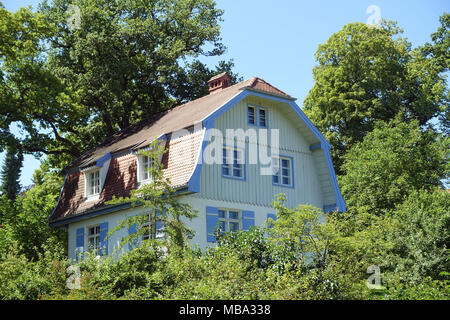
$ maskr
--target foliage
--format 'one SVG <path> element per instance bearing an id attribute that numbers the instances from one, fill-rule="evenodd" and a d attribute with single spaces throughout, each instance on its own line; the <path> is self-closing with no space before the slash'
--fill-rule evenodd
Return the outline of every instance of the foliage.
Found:
<path id="1" fill-rule="evenodd" d="M 342 169 L 345 173 L 340 179 L 340 184 L 343 195 L 348 205 L 363 208 L 372 213 L 380 214 L 403 202 L 410 192 L 424 188 L 431 188 L 442 184 L 441 180 L 447 178 L 449 173 L 448 152 L 450 145 L 449 137 L 442 137 L 430 130 L 422 131 L 417 121 L 405 122 L 399 116 L 388 123 L 382 122 L 376 123 L 373 131 L 367 134 L 363 141 L 357 144 L 348 151 Z"/>
<path id="2" fill-rule="evenodd" d="M 64 250 L 56 244 L 49 242 L 42 247 L 43 253 L 39 253 L 37 260 L 33 262 L 28 260 L 24 254 L 20 253 L 20 248 L 17 242 L 12 243 L 7 252 L 3 252 L 0 257 L 0 299 L 13 300 L 33 300 L 41 298 L 45 295 L 58 294 L 64 290 L 66 282 L 66 269 L 69 264 L 65 256 Z"/>
<path id="3" fill-rule="evenodd" d="M 20 175 L 23 159 L 23 155 L 22 151 L 14 147 L 10 146 L 6 149 L 6 154 L 5 158 L 0 175 L 1 179 L 0 191 L 10 200 L 14 200 L 19 193 L 21 189 L 20 180 Z"/>
<path id="4" fill-rule="evenodd" d="M 425 59 L 429 61 L 429 65 L 432 72 L 437 73 L 447 72 L 448 74 L 450 63 L 450 13 L 444 13 L 439 19 L 441 24 L 436 32 L 431 35 L 431 41 L 418 49 L 420 53 Z M 442 106 L 443 113 L 440 116 L 441 130 L 448 135 L 450 134 L 450 112 L 447 103 Z M 449 95 L 448 88 L 446 88 L 447 98 Z"/>
<path id="5" fill-rule="evenodd" d="M 138 1 L 76 0 L 42 1 L 36 14 L 24 7 L 15 13 L 0 8 L 0 28 L 5 36 L 0 41 L 0 102 L 3 106 L 0 115 L 0 143 L 16 139 L 9 131 L 9 125 L 14 122 L 20 126 L 26 134 L 20 142 L 25 152 L 48 155 L 54 167 L 61 168 L 108 137 L 131 125 L 181 103 L 200 97 L 207 92 L 207 80 L 215 73 L 234 66 L 232 61 L 223 61 L 214 69 L 210 69 L 200 62 L 200 57 L 221 55 L 225 49 L 221 43 L 219 22 L 223 13 L 212 0 L 152 0 Z M 69 10 L 75 6 L 79 9 L 79 25 L 71 27 L 76 12 Z M 238 79 L 237 75 L 232 73 L 234 81 Z"/>
<path id="6" fill-rule="evenodd" d="M 432 191 L 420 190 L 411 192 L 407 199 L 394 210 L 391 215 L 400 221 L 397 228 L 388 234 L 388 240 L 393 243 L 392 250 L 385 256 L 383 265 L 391 274 L 391 278 L 399 277 L 401 281 L 418 285 L 429 276 L 434 280 L 442 280 L 441 273 L 450 270 L 450 193 L 437 189 Z"/>
<path id="7" fill-rule="evenodd" d="M 48 224 L 48 218 L 55 208 L 59 195 L 62 183 L 62 178 L 56 173 L 50 170 L 47 164 L 43 163 L 41 168 L 35 171 L 33 178 L 35 183 L 33 187 L 15 200 L 15 202 L 3 200 L 4 206 L 0 205 L 0 210 L 4 217 L 3 226 L 0 230 L 0 234 L 9 234 L 10 240 L 20 243 L 20 252 L 25 254 L 28 259 L 39 259 L 39 254 L 43 253 L 43 245 L 51 239 L 64 245 L 67 241 L 65 232 L 59 229 L 51 228 Z"/>
<path id="8" fill-rule="evenodd" d="M 304 101 L 305 113 L 325 136 L 332 146 L 333 161 L 339 175 L 344 154 L 356 143 L 362 141 L 365 135 L 372 130 L 377 120 L 388 121 L 394 118 L 401 111 L 407 121 L 417 119 L 421 126 L 426 124 L 434 117 L 440 115 L 448 109 L 448 93 L 444 68 L 438 68 L 435 60 L 419 51 L 411 49 L 411 44 L 401 36 L 402 31 L 392 22 L 383 22 L 380 28 L 374 28 L 363 23 L 351 23 L 344 26 L 342 30 L 332 35 L 325 44 L 320 45 L 316 53 L 317 66 L 313 71 L 315 84 Z M 438 41 L 439 45 L 448 46 L 448 42 Z"/>

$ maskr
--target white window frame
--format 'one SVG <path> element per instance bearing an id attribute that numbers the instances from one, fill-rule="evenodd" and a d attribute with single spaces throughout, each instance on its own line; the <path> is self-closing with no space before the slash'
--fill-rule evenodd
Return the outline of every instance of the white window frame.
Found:
<path id="1" fill-rule="evenodd" d="M 242 230 L 242 213 L 240 210 L 223 208 L 219 208 L 218 210 L 218 214 L 219 226 L 220 232 L 229 232 L 229 231 L 233 232 Z M 230 223 L 237 224 L 238 226 L 237 230 L 231 230 L 230 227 Z M 230 218 L 230 212 L 237 213 L 237 218 Z M 223 217 L 221 217 L 221 212 L 225 213 Z M 225 229 L 224 231 L 222 226 L 224 225 Z"/>
<path id="2" fill-rule="evenodd" d="M 152 179 L 151 174 L 148 169 L 150 168 L 152 161 L 152 159 L 148 156 L 142 155 L 138 155 L 138 182 L 141 183 L 148 183 L 152 181 Z"/>
<path id="3" fill-rule="evenodd" d="M 99 253 L 100 247 L 100 225 L 98 224 L 96 225 L 89 226 L 87 227 L 86 238 L 86 246 L 89 252 L 93 252 L 97 254 Z M 92 238 L 94 242 L 94 246 L 90 245 L 91 240 Z M 95 233 L 91 234 L 90 233 L 93 228 Z"/>
<path id="4" fill-rule="evenodd" d="M 242 180 L 246 180 L 245 173 L 245 154 L 243 149 L 231 147 L 224 146 L 222 150 L 222 168 L 221 166 L 222 177 Z M 241 175 L 234 175 L 235 169 L 240 171 Z M 228 174 L 224 174 L 224 168 L 228 168 Z M 239 158 L 235 159 L 234 154 L 236 151 Z M 229 155 L 231 152 L 231 163 L 228 163 L 230 158 Z M 226 152 L 226 156 L 224 158 L 223 154 L 224 150 Z M 235 167 L 235 165 L 239 165 L 241 167 Z M 235 164 L 235 160 L 238 162 Z"/>
<path id="5" fill-rule="evenodd" d="M 273 185 L 287 187 L 291 187 L 291 189 L 294 185 L 294 180 L 293 182 L 294 177 L 293 158 L 279 155 L 281 156 L 271 158 L 273 159 L 272 160 L 273 166 L 273 170 L 272 179 Z M 287 176 L 283 174 L 282 160 L 287 160 L 288 162 L 288 167 L 283 169 L 287 169 L 289 174 Z M 285 184 L 282 179 L 286 177 L 289 179 L 289 184 Z M 274 176 L 278 176 L 278 182 L 275 182 Z"/>
<path id="6" fill-rule="evenodd" d="M 266 107 L 261 106 L 257 105 L 249 104 L 247 106 L 247 124 L 252 126 L 256 126 L 262 128 L 268 128 L 268 108 Z M 261 111 L 265 112 L 264 113 L 264 123 L 262 126 L 261 122 L 262 118 L 261 115 Z M 253 122 L 254 123 L 250 122 L 250 114 L 252 114 Z M 252 109 L 252 112 L 250 112 L 250 109 Z"/>
<path id="7" fill-rule="evenodd" d="M 87 171 L 84 173 L 85 177 L 85 198 L 88 200 L 94 200 L 99 198 L 100 194 L 101 183 L 100 182 L 100 172 L 99 168 L 94 170 Z M 96 180 L 97 181 L 97 185 L 92 185 L 92 180 Z"/>
<path id="8" fill-rule="evenodd" d="M 142 228 L 147 228 L 148 230 L 148 232 L 142 234 L 142 241 L 144 241 L 150 239 L 151 239 L 151 234 L 152 232 L 151 227 L 150 214 L 146 214 L 146 221 L 142 226 Z M 156 235 L 156 239 L 160 239 L 164 238 L 164 227 L 160 228 L 161 229 L 156 229 L 156 224 L 155 226 L 156 232 L 155 237 Z M 156 219 L 155 223 L 159 220 L 157 219 Z"/>

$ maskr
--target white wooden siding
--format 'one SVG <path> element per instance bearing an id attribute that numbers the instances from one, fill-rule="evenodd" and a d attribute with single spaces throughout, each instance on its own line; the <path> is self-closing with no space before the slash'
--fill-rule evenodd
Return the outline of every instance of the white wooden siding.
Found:
<path id="1" fill-rule="evenodd" d="M 215 128 L 221 130 L 225 137 L 225 130 L 233 128 L 246 130 L 250 128 L 258 129 L 258 127 L 247 124 L 247 107 L 249 103 L 267 108 L 268 129 L 279 129 L 280 143 L 280 154 L 293 157 L 294 161 L 294 173 L 295 189 L 272 185 L 272 175 L 259 175 L 260 165 L 246 164 L 246 181 L 223 178 L 221 172 L 221 164 L 203 164 L 200 179 L 201 183 L 200 192 L 193 197 L 264 206 L 269 206 L 277 193 L 285 193 L 287 198 L 287 206 L 294 207 L 300 204 L 310 204 L 321 208 L 325 205 L 335 203 L 335 200 L 331 201 L 329 195 L 330 190 L 322 185 L 332 185 L 325 180 L 327 176 L 329 180 L 326 162 L 322 163 L 326 159 L 315 156 L 311 150 L 309 145 L 320 142 L 302 122 L 289 105 L 260 98 L 250 97 L 245 99 L 219 117 L 215 122 Z M 247 140 L 245 144 L 246 161 L 248 161 L 249 144 Z M 270 133 L 267 140 L 270 144 Z M 317 153 L 324 153 L 320 149 Z"/>

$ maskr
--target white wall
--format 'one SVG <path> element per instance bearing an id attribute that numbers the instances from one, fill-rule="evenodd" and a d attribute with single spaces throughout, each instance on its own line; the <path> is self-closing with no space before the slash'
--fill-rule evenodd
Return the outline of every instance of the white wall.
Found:
<path id="1" fill-rule="evenodd" d="M 272 185 L 272 175 L 260 175 L 260 164 L 246 164 L 246 181 L 223 178 L 220 164 L 203 164 L 200 179 L 200 191 L 196 196 L 202 198 L 234 202 L 243 205 L 247 203 L 258 206 L 270 206 L 271 202 L 279 192 L 286 194 L 287 200 L 286 206 L 295 207 L 299 204 L 309 204 L 321 208 L 327 204 L 331 204 L 337 201 L 327 198 L 328 203 L 325 202 L 324 191 L 321 185 L 318 169 L 327 170 L 326 162 L 317 163 L 318 159 L 310 149 L 310 145 L 317 142 L 307 135 L 302 120 L 294 113 L 288 104 L 271 101 L 261 98 L 250 97 L 245 99 L 226 112 L 215 121 L 215 128 L 221 130 L 225 136 L 226 129 L 260 129 L 247 123 L 247 104 L 253 104 L 267 108 L 268 129 L 279 129 L 280 147 L 280 154 L 294 158 L 294 176 L 295 188 L 291 188 Z M 245 147 L 247 162 L 250 147 L 247 141 Z M 331 181 L 323 182 L 331 185 Z M 270 133 L 267 141 L 270 143 Z M 326 171 L 326 178 L 330 174 Z"/>
<path id="2" fill-rule="evenodd" d="M 198 217 L 190 221 L 186 219 L 183 222 L 196 233 L 191 242 L 192 247 L 196 246 L 203 250 L 207 247 L 215 244 L 207 242 L 206 211 L 206 206 L 211 206 L 220 208 L 241 210 L 249 210 L 255 212 L 255 226 L 262 226 L 267 219 L 267 213 L 274 213 L 273 208 L 265 206 L 259 206 L 222 201 L 215 200 L 211 200 L 195 197 L 191 195 L 183 195 L 179 197 L 179 201 L 183 203 L 190 204 L 194 209 L 198 211 Z M 98 216 L 85 220 L 70 224 L 68 230 L 68 250 L 69 258 L 75 259 L 76 239 L 76 230 L 83 227 L 84 228 L 106 222 L 108 222 L 109 232 L 122 221 L 129 217 L 143 213 L 142 207 L 138 207 Z M 108 251 L 110 255 L 116 247 L 118 249 L 121 239 L 128 236 L 128 229 L 121 229 L 114 233 L 108 241 Z M 127 250 L 129 246 L 125 245 L 121 251 Z M 87 230 L 85 230 L 85 243 L 86 241 Z"/>

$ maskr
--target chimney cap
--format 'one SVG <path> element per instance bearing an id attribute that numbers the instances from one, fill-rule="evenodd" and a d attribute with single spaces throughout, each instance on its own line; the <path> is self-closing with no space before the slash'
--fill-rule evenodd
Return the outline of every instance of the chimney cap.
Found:
<path id="1" fill-rule="evenodd" d="M 228 72 L 224 72 L 212 77 L 208 82 L 209 86 L 209 92 L 211 93 L 225 88 L 229 86 L 231 82 L 231 77 Z"/>

